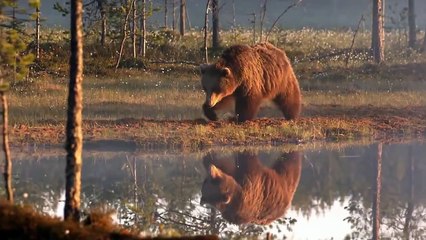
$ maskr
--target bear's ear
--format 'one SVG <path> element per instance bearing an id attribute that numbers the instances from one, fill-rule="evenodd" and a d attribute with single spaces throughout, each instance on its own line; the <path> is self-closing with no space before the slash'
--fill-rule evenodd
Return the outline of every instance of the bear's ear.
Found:
<path id="1" fill-rule="evenodd" d="M 223 177 L 224 173 L 218 168 L 214 165 L 210 165 L 209 173 L 212 178 L 215 179 L 219 179 Z"/>
<path id="2" fill-rule="evenodd" d="M 200 70 L 201 74 L 204 74 L 209 66 L 208 64 L 200 64 Z"/>
<path id="3" fill-rule="evenodd" d="M 221 72 L 223 77 L 227 77 L 227 76 L 231 75 L 231 69 L 227 67 L 225 67 L 221 69 Z"/>

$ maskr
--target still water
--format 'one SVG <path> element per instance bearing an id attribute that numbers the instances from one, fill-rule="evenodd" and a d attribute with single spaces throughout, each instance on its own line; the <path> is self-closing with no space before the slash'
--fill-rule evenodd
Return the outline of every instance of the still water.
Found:
<path id="1" fill-rule="evenodd" d="M 372 239 L 373 200 L 376 196 L 375 186 L 380 183 L 380 201 L 381 235 L 386 239 L 409 239 L 426 239 L 426 144 L 417 142 L 408 144 L 383 144 L 382 164 L 378 164 L 378 144 L 355 146 L 332 150 L 323 149 L 290 153 L 280 148 L 252 149 L 232 151 L 225 148 L 203 153 L 175 153 L 163 152 L 149 153 L 133 148 L 85 148 L 82 181 L 82 205 L 83 209 L 100 208 L 114 210 L 113 217 L 120 224 L 131 227 L 136 226 L 146 231 L 156 233 L 160 228 L 169 228 L 190 234 L 216 233 L 225 239 L 233 238 L 262 239 L 269 233 L 280 239 Z M 14 164 L 14 182 L 16 201 L 32 205 L 40 211 L 61 217 L 63 208 L 65 155 L 61 149 L 12 149 Z M 210 165 L 215 165 L 226 177 L 252 179 L 242 183 L 235 180 L 241 185 L 257 182 L 250 177 L 260 171 L 270 172 L 261 176 L 274 174 L 286 184 L 278 186 L 287 189 L 282 193 L 272 180 L 265 180 L 259 185 L 261 189 L 254 193 L 247 190 L 241 195 L 229 197 L 225 194 L 217 193 L 218 189 L 208 190 L 208 178 L 216 174 Z M 255 199 L 233 207 L 234 213 L 227 210 L 226 203 L 233 203 L 249 198 Z M 210 204 L 199 204 L 203 194 L 203 200 L 212 199 L 216 208 L 212 208 Z M 286 214 L 274 221 L 276 212 Z M 263 222 L 267 225 L 258 225 L 249 222 Z M 228 222 L 245 222 L 239 226 Z M 270 200 L 277 196 L 282 198 L 278 201 Z M 235 190 L 221 189 L 228 193 Z M 381 178 L 377 178 L 377 172 L 381 172 Z M 246 189 L 255 189 L 251 185 Z"/>

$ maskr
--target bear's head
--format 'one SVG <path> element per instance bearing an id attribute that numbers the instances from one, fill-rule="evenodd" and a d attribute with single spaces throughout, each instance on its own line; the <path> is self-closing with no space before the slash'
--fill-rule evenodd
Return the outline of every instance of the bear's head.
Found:
<path id="1" fill-rule="evenodd" d="M 214 64 L 211 65 L 205 64 L 200 65 L 201 77 L 201 82 L 203 90 L 205 91 L 206 97 L 205 103 L 210 107 L 213 107 L 225 97 L 231 95 L 237 87 L 237 85 L 233 75 L 231 68 L 218 66 Z"/>
<path id="2" fill-rule="evenodd" d="M 210 165 L 208 169 L 208 175 L 203 183 L 201 192 L 202 194 L 200 202 L 203 204 L 207 203 L 213 206 L 219 210 L 223 210 L 229 204 L 230 204 L 233 198 L 236 193 L 241 191 L 241 188 L 238 184 L 233 177 L 228 175 L 214 165 Z"/>

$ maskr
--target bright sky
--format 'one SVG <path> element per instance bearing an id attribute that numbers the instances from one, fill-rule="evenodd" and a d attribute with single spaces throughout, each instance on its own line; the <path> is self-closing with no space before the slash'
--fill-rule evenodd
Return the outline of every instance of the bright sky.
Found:
<path id="1" fill-rule="evenodd" d="M 330 239 L 344 239 L 346 235 L 350 234 L 351 230 L 349 222 L 343 221 L 343 219 L 349 216 L 349 212 L 343 208 L 349 204 L 347 199 L 342 203 L 336 200 L 330 208 L 324 212 L 316 214 L 313 210 L 311 216 L 307 217 L 296 211 L 292 209 L 287 212 L 286 216 L 291 217 L 297 219 L 297 221 L 292 227 L 293 232 L 285 232 L 287 239 L 295 240 Z"/>

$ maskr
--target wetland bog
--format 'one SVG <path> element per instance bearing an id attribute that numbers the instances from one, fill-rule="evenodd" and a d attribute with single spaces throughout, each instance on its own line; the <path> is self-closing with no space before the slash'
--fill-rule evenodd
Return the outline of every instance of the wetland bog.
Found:
<path id="1" fill-rule="evenodd" d="M 426 228 L 424 220 L 426 201 L 426 189 L 423 183 L 426 176 L 425 145 L 423 141 L 383 145 L 383 156 L 381 164 L 377 165 L 377 144 L 360 144 L 348 146 L 320 147 L 309 150 L 302 150 L 296 146 L 231 148 L 223 147 L 202 152 L 146 151 L 134 147 L 112 148 L 105 144 L 103 148 L 94 148 L 89 146 L 85 149 L 82 182 L 82 210 L 87 213 L 94 209 L 101 209 L 112 214 L 115 223 L 128 228 L 156 234 L 174 230 L 180 234 L 217 234 L 224 239 L 263 239 L 268 232 L 279 238 L 304 239 L 344 238 L 365 239 L 371 236 L 370 214 L 375 191 L 376 177 L 379 165 L 381 174 L 381 198 L 382 236 L 394 239 L 401 238 L 407 231 L 415 239 L 420 239 Z M 215 154 L 231 162 L 241 151 L 249 151 L 255 154 L 264 166 L 271 166 L 287 151 L 300 151 L 303 155 L 299 182 L 291 206 L 283 217 L 266 226 L 252 224 L 238 225 L 230 224 L 209 206 L 200 204 L 200 190 L 206 174 L 203 165 L 203 158 L 210 154 Z M 14 173 L 14 184 L 17 204 L 32 205 L 38 212 L 60 217 L 63 213 L 64 179 L 58 172 L 62 172 L 65 166 L 64 155 L 60 148 L 35 148 L 29 147 L 15 152 Z M 403 226 L 408 219 L 410 227 L 404 230 Z M 405 214 L 407 209 L 411 209 L 410 216 Z"/>

